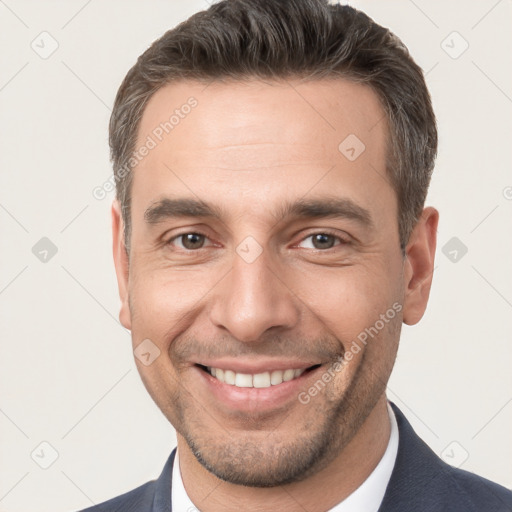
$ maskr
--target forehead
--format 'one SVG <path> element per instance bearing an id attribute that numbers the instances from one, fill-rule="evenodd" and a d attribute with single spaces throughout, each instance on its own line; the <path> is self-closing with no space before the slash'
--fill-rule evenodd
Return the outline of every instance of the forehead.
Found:
<path id="1" fill-rule="evenodd" d="M 179 82 L 165 86 L 154 94 L 145 108 L 138 132 L 138 143 L 171 119 L 172 130 L 162 135 L 182 135 L 181 139 L 193 135 L 194 139 L 200 140 L 203 148 L 218 148 L 227 142 L 244 144 L 280 141 L 286 143 L 304 142 L 309 139 L 316 144 L 324 140 L 322 147 L 332 149 L 332 145 L 345 133 L 357 133 L 362 140 L 369 143 L 374 142 L 386 129 L 385 116 L 379 100 L 370 87 L 343 79 L 331 79 L 303 82 L 293 80 L 273 82 L 254 80 L 243 82 L 213 82 L 208 85 L 196 82 Z M 187 104 L 193 98 L 196 107 L 188 109 Z"/>
<path id="2" fill-rule="evenodd" d="M 145 108 L 138 131 L 137 150 L 146 145 L 151 147 L 135 167 L 132 193 L 134 201 L 147 203 L 169 194 L 209 196 L 219 184 L 257 200 L 272 199 L 275 191 L 299 194 L 318 181 L 316 188 L 331 191 L 343 181 L 348 190 L 360 188 L 363 195 L 371 196 L 379 188 L 390 189 L 385 176 L 387 132 L 386 117 L 378 98 L 371 88 L 341 78 L 303 82 L 293 80 L 268 83 L 256 80 L 244 82 L 213 82 L 209 85 L 196 82 L 180 82 L 167 85 L 155 93 Z"/>

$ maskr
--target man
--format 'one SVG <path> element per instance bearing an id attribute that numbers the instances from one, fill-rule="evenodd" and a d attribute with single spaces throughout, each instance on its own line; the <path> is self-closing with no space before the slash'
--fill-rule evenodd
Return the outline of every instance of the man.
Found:
<path id="1" fill-rule="evenodd" d="M 438 211 L 424 205 L 437 148 L 435 119 L 422 72 L 395 36 L 355 9 L 318 0 L 229 0 L 216 3 L 158 39 L 139 59 L 120 87 L 111 119 L 110 140 L 118 194 L 112 210 L 115 263 L 121 301 L 120 322 L 131 331 L 138 368 L 148 392 L 176 430 L 178 442 L 159 479 L 88 510 L 95 511 L 355 511 L 512 511 L 512 492 L 484 479 L 446 465 L 418 438 L 398 408 L 388 403 L 385 392 L 397 351 L 402 322 L 411 325 L 419 322 L 426 308 L 433 272 Z"/>

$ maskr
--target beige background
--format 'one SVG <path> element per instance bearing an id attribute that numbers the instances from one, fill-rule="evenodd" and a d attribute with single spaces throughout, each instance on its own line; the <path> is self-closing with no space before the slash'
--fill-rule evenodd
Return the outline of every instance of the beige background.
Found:
<path id="1" fill-rule="evenodd" d="M 168 1 L 52 1 L 0 0 L 0 106 L 1 110 L 0 135 L 0 309 L 2 354 L 0 361 L 0 511 L 58 512 L 81 508 L 119 494 L 157 476 L 176 440 L 172 429 L 145 392 L 134 365 L 128 332 L 118 323 L 118 296 L 111 255 L 109 208 L 113 195 L 98 201 L 91 192 L 112 175 L 108 160 L 107 125 L 115 91 L 134 60 L 156 37 L 207 4 L 205 0 Z M 389 397 L 399 405 L 428 444 L 449 461 L 512 488 L 512 446 L 512 313 L 512 183 L 510 142 L 512 127 L 511 0 L 351 1 L 400 36 L 426 73 L 440 127 L 440 153 L 428 202 L 441 211 L 436 272 L 430 306 L 422 324 L 404 330 L 398 361 L 389 386 Z M 44 263 L 31 250 L 42 237 L 48 237 L 59 251 Z M 453 236 L 467 247 L 468 253 L 453 260 Z M 39 54 L 50 51 L 57 40 L 58 49 L 44 60 Z M 47 470 L 39 466 L 51 463 L 53 451 L 59 456 Z"/>

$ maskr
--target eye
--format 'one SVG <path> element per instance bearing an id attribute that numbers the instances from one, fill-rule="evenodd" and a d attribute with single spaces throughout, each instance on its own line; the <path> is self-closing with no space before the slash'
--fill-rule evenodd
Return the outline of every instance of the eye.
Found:
<path id="1" fill-rule="evenodd" d="M 325 250 L 330 249 L 337 245 L 346 244 L 349 242 L 339 236 L 326 232 L 318 232 L 310 235 L 303 239 L 299 245 L 306 243 L 306 241 L 310 240 L 309 246 L 305 246 L 307 248 L 319 250 Z"/>
<path id="2" fill-rule="evenodd" d="M 207 238 L 204 234 L 193 232 L 188 233 L 183 233 L 172 238 L 166 243 L 169 245 L 175 245 L 179 248 L 187 251 L 191 251 L 203 248 L 207 239 Z"/>

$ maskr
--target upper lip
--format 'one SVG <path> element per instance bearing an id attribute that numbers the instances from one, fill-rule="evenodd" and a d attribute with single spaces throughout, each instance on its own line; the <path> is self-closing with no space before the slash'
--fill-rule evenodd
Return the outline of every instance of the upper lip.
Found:
<path id="1" fill-rule="evenodd" d="M 280 370 L 295 369 L 306 369 L 322 363 L 315 361 L 302 361 L 291 359 L 283 360 L 271 359 L 245 360 L 238 358 L 234 359 L 230 358 L 223 358 L 221 359 L 207 359 L 199 361 L 196 364 L 212 368 L 219 368 L 225 370 L 231 370 L 236 373 L 255 374 Z"/>

